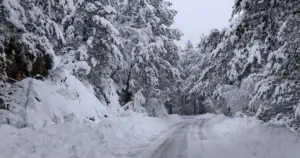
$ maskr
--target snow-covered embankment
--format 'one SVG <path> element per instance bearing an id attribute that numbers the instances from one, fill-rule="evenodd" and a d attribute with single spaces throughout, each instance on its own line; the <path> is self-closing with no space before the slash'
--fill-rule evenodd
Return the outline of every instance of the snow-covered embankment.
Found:
<path id="1" fill-rule="evenodd" d="M 207 139 L 200 143 L 202 147 L 206 150 L 202 150 L 201 155 L 206 158 L 228 157 L 237 158 L 257 158 L 255 157 L 264 158 L 298 158 L 300 153 L 300 138 L 298 133 L 294 133 L 289 131 L 288 129 L 281 126 L 276 126 L 273 124 L 266 124 L 254 118 L 243 116 L 242 117 L 228 118 L 222 115 L 218 115 L 212 119 L 207 122 L 203 129 Z"/>
<path id="2" fill-rule="evenodd" d="M 36 131 L 28 128 L 19 130 L 11 126 L 5 125 L 0 126 L 0 148 L 1 158 L 18 158 L 22 157 L 35 158 L 86 158 L 99 157 L 112 158 L 122 156 L 130 155 L 132 150 L 133 151 L 141 146 L 147 145 L 148 141 L 169 128 L 172 125 L 180 121 L 176 116 L 163 119 L 146 117 L 141 114 L 132 113 L 127 116 L 119 118 L 117 117 L 113 117 L 105 119 L 97 124 L 70 123 L 46 127 Z"/>

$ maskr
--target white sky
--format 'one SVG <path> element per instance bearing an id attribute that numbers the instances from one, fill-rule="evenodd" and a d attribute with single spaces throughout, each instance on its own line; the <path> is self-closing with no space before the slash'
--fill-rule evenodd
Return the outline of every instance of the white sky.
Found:
<path id="1" fill-rule="evenodd" d="M 195 45 L 199 42 L 199 37 L 203 34 L 209 34 L 210 30 L 214 28 L 221 29 L 225 27 L 229 26 L 229 20 L 231 16 L 232 9 L 233 3 L 234 5 L 234 0 L 169 0 L 174 4 L 174 8 L 178 11 L 175 21 L 174 27 L 179 29 L 185 34 L 180 43 L 183 47 L 189 38 Z"/>

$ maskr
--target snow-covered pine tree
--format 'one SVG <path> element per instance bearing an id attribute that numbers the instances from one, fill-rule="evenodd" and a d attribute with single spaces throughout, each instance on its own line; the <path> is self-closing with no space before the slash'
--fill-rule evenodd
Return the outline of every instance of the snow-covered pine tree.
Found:
<path id="1" fill-rule="evenodd" d="M 192 42 L 190 41 L 192 40 L 188 40 L 185 47 L 185 51 L 189 51 L 194 49 L 194 46 Z"/>
<path id="2" fill-rule="evenodd" d="M 164 107 L 164 104 L 175 87 L 175 83 L 179 76 L 178 64 L 179 58 L 178 53 L 179 47 L 173 42 L 180 39 L 181 34 L 178 30 L 170 28 L 172 23 L 177 12 L 171 9 L 171 3 L 159 0 L 134 0 L 132 1 L 128 1 L 128 5 L 123 5 L 121 13 L 118 18 L 119 26 L 123 42 L 122 50 L 124 57 L 128 63 L 128 73 L 124 90 L 128 91 L 132 91 L 133 94 L 141 90 L 146 100 L 145 106 L 149 114 L 155 116 L 165 115 L 166 111 Z"/>
<path id="3" fill-rule="evenodd" d="M 93 85 L 97 96 L 101 100 L 109 104 L 115 99 L 115 88 L 122 89 L 127 89 L 135 96 L 129 96 L 126 102 L 136 98 L 141 98 L 145 97 L 149 113 L 156 116 L 165 114 L 164 103 L 173 90 L 175 82 L 179 76 L 178 65 L 178 48 L 174 41 L 179 39 L 181 35 L 179 31 L 170 27 L 173 22 L 176 12 L 171 7 L 171 3 L 160 0 L 136 0 L 131 1 L 113 0 L 68 0 L 46 1 L 39 0 L 31 1 L 3 0 L 0 5 L 1 9 L 0 36 L 1 70 L 2 76 L 8 76 L 14 79 L 21 79 L 39 74 L 47 77 L 50 71 L 50 78 L 63 82 L 67 79 L 62 75 L 65 71 L 72 74 L 85 83 Z"/>
<path id="4" fill-rule="evenodd" d="M 209 36 L 205 36 L 201 39 L 200 43 L 196 49 L 192 51 L 184 53 L 181 65 L 186 78 L 183 80 L 182 87 L 183 93 L 191 95 L 197 95 L 196 99 L 203 102 L 202 104 L 206 106 L 210 106 L 217 107 L 220 101 L 213 97 L 214 92 L 219 84 L 227 82 L 226 73 L 223 72 L 226 71 L 226 64 L 224 56 L 228 54 L 220 52 L 223 50 L 219 47 L 224 43 L 221 44 L 221 40 L 225 33 L 222 33 L 217 30 L 212 30 Z M 206 103 L 203 101 L 206 100 Z"/>
<path id="5" fill-rule="evenodd" d="M 123 58 L 123 55 L 119 49 L 121 45 L 118 28 L 114 24 L 118 13 L 116 9 L 112 6 L 110 1 L 103 0 L 103 1 L 86 0 L 79 9 L 79 12 L 75 18 L 76 24 L 74 29 L 75 31 L 80 30 L 80 32 L 75 32 L 79 36 L 88 50 L 88 54 L 87 57 L 83 57 L 83 59 L 88 61 L 89 65 L 91 66 L 91 70 L 85 78 L 95 87 L 94 89 L 98 98 L 105 101 L 109 105 L 112 101 L 110 97 L 114 90 L 112 87 L 115 81 L 119 86 L 120 84 L 121 76 L 125 75 L 124 71 L 127 67 L 126 63 Z"/>
<path id="6" fill-rule="evenodd" d="M 237 106 L 234 110 L 248 109 L 248 112 L 253 114 L 265 121 L 280 121 L 287 125 L 299 130 L 299 102 L 299 97 L 298 93 L 299 85 L 299 80 L 297 71 L 299 46 L 298 41 L 298 30 L 299 2 L 295 0 L 289 0 L 284 2 L 277 0 L 272 1 L 264 0 L 237 0 L 235 4 L 230 27 L 219 32 L 220 37 L 215 40 L 211 41 L 209 37 L 219 36 L 215 30 L 206 38 L 199 43 L 198 60 L 202 60 L 209 61 L 207 66 L 203 66 L 212 71 L 208 71 L 199 70 L 201 75 L 196 77 L 192 74 L 187 78 L 199 78 L 195 81 L 187 79 L 192 91 L 205 91 L 207 99 L 215 105 L 217 103 L 223 103 L 219 106 Z M 200 67 L 206 62 L 198 62 L 199 64 L 195 64 L 191 63 L 188 67 Z M 208 55 L 201 55 L 207 50 Z M 234 98 L 229 96 L 236 96 Z"/>
<path id="7" fill-rule="evenodd" d="M 255 88 L 249 104 L 250 111 L 255 112 L 258 117 L 266 121 L 272 120 L 275 121 L 282 120 L 286 125 L 293 126 L 297 129 L 299 126 L 295 117 L 295 111 L 299 100 L 298 89 L 299 85 L 297 84 L 299 79 L 295 75 L 298 63 L 294 60 L 297 59 L 297 37 L 297 22 L 296 18 L 298 9 L 300 5 L 298 1 L 290 0 L 283 3 L 280 1 L 268 1 L 241 1 L 235 5 L 236 11 L 240 10 L 242 17 L 240 25 L 236 29 L 235 34 L 239 37 L 237 43 L 240 47 L 231 61 L 231 65 L 230 78 L 235 81 L 248 80 L 252 80 L 256 81 Z M 288 73 L 295 70 L 295 73 Z"/>

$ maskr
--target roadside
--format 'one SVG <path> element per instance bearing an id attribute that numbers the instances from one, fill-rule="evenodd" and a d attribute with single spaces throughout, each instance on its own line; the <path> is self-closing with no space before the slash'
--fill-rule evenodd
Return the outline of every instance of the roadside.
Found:
<path id="1" fill-rule="evenodd" d="M 143 150 L 142 154 L 136 156 L 135 158 L 217 158 L 221 157 L 240 158 L 298 158 L 300 153 L 300 138 L 298 133 L 293 133 L 282 127 L 275 126 L 270 124 L 266 124 L 254 118 L 245 116 L 230 118 L 223 115 L 206 115 L 202 116 L 183 116 L 184 120 L 181 125 L 176 127 L 176 129 L 170 129 L 170 132 L 165 133 L 158 139 L 145 148 L 141 149 Z"/>
<path id="2" fill-rule="evenodd" d="M 203 129 L 203 132 L 207 139 L 202 140 L 199 144 L 201 152 L 200 157 L 207 158 L 229 157 L 234 158 L 298 158 L 300 154 L 300 140 L 299 133 L 294 133 L 290 132 L 287 128 L 280 126 L 275 126 L 271 124 L 267 124 L 263 122 L 251 117 L 243 116 L 232 118 L 225 117 L 224 115 L 219 115 L 211 119 L 206 123 Z"/>
<path id="3" fill-rule="evenodd" d="M 102 121 L 98 124 L 68 123 L 46 127 L 36 131 L 28 128 L 18 129 L 8 125 L 4 125 L 0 126 L 0 148 L 1 158 L 42 158 L 86 158 L 101 157 L 110 158 L 123 157 L 129 155 L 134 149 L 148 144 L 149 140 L 156 138 L 164 131 L 166 131 L 172 126 L 181 122 L 181 117 L 174 115 L 167 118 L 154 118 L 143 116 L 142 114 L 132 113 L 134 114 L 124 117 L 111 117 Z"/>

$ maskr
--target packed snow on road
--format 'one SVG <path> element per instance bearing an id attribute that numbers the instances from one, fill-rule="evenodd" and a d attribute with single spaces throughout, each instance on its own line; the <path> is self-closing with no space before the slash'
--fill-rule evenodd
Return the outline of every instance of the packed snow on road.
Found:
<path id="1" fill-rule="evenodd" d="M 234 118 L 229 118 L 223 115 L 206 114 L 208 115 L 180 117 L 175 115 L 165 118 L 152 118 L 134 114 L 132 115 L 120 118 L 111 118 L 104 120 L 97 124 L 87 124 L 73 123 L 62 125 L 51 126 L 35 131 L 28 128 L 18 130 L 12 126 L 4 125 L 0 126 L 0 148 L 1 158 L 64 158 L 91 158 L 95 157 L 114 158 L 215 158 L 223 157 L 234 158 L 298 158 L 300 145 L 300 137 L 296 134 L 282 127 L 277 127 L 273 125 L 265 124 L 253 118 L 242 116 Z"/>

